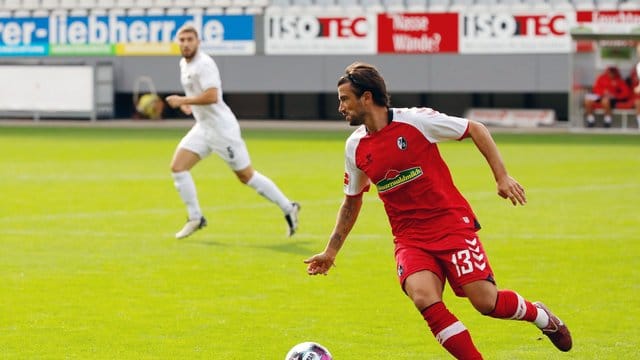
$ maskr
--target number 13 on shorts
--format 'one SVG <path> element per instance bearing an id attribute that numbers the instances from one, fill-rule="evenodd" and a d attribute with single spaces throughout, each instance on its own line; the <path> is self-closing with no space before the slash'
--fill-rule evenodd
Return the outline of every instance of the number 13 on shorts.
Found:
<path id="1" fill-rule="evenodd" d="M 471 240 L 465 239 L 469 249 L 459 250 L 451 255 L 451 262 L 455 265 L 458 277 L 472 273 L 476 268 L 480 271 L 484 271 L 487 265 L 485 257 L 477 240 L 477 237 Z"/>

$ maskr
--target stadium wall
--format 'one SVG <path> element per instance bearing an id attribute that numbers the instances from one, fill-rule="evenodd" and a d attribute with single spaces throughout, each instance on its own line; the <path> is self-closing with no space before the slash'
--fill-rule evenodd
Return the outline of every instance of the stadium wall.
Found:
<path id="1" fill-rule="evenodd" d="M 560 119 L 566 119 L 569 73 L 568 54 L 540 54 L 474 55 L 434 54 L 427 55 L 294 55 L 215 56 L 223 78 L 223 87 L 226 99 L 240 118 L 313 119 L 338 119 L 335 84 L 346 66 L 356 60 L 369 62 L 379 67 L 386 79 L 394 106 L 426 105 L 460 117 L 468 107 L 486 107 L 499 106 L 536 108 L 543 107 L 554 109 Z M 115 117 L 131 117 L 133 110 L 132 95 L 137 77 L 148 76 L 152 78 L 157 92 L 162 95 L 182 92 L 179 80 L 178 57 L 158 56 L 138 56 L 134 57 L 88 57 L 20 58 L 4 59 L 3 63 L 18 63 L 22 62 L 48 64 L 73 63 L 93 64 L 111 62 L 114 70 L 115 106 Z M 167 117 L 182 116 L 167 109 Z"/>
<path id="2" fill-rule="evenodd" d="M 222 16 L 192 17 L 205 24 L 217 23 L 225 30 L 222 51 L 214 38 L 202 42 L 208 46 L 208 53 L 214 54 L 222 74 L 225 97 L 241 118 L 322 119 L 338 118 L 334 84 L 346 66 L 356 60 L 370 62 L 379 67 L 384 74 L 395 106 L 427 105 L 459 116 L 469 107 L 487 107 L 502 106 L 531 108 L 542 107 L 555 109 L 560 119 L 566 118 L 570 71 L 569 66 L 570 42 L 566 32 L 550 31 L 552 23 L 568 24 L 573 17 L 573 13 L 519 16 L 494 13 L 485 14 L 486 19 L 472 13 L 409 14 L 428 21 L 429 26 L 420 30 L 421 38 L 441 38 L 442 47 L 423 49 L 426 53 L 403 54 L 403 50 L 382 43 L 396 35 L 406 35 L 403 29 L 396 29 L 388 14 L 334 17 L 289 15 L 244 17 Z M 129 117 L 133 110 L 132 97 L 137 79 L 142 75 L 153 79 L 156 91 L 162 95 L 180 92 L 177 49 L 171 38 L 141 40 L 140 26 L 151 29 L 154 22 L 170 23 L 174 29 L 191 18 L 187 16 L 139 17 L 75 17 L 52 16 L 53 17 L 1 19 L 5 28 L 35 35 L 19 42 L 17 36 L 9 37 L 0 47 L 5 56 L 0 57 L 0 64 L 22 62 L 45 64 L 75 63 L 90 64 L 110 62 L 114 68 L 115 117 Z M 353 23 L 349 30 L 360 34 L 346 37 L 333 26 L 326 26 L 328 34 L 306 34 L 303 28 L 289 29 L 284 24 L 304 20 L 311 24 L 330 23 L 339 27 L 344 21 Z M 512 34 L 491 34 L 482 25 L 488 21 L 512 24 L 504 29 Z M 100 27 L 114 30 L 102 32 L 109 37 L 93 43 L 91 37 L 100 38 Z M 515 26 L 522 21 L 536 24 L 535 30 L 531 27 Z M 235 32 L 239 41 L 227 41 L 228 32 Z M 23 57 L 13 51 L 25 51 L 35 56 Z M 366 22 L 367 26 L 357 30 L 355 24 Z M 240 48 L 237 54 L 225 50 Z M 48 34 L 47 38 L 37 38 L 38 34 Z M 247 19 L 255 23 L 245 26 Z M 87 52 L 92 56 L 81 56 Z"/>

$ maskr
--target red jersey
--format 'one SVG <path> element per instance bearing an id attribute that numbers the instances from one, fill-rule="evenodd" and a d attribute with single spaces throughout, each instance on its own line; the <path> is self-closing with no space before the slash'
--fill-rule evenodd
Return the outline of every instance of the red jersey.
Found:
<path id="1" fill-rule="evenodd" d="M 624 100 L 628 98 L 631 94 L 631 92 L 625 81 L 622 77 L 618 76 L 614 78 L 605 73 L 598 76 L 593 86 L 593 93 L 597 94 L 601 96 L 608 95 L 618 100 Z"/>
<path id="2" fill-rule="evenodd" d="M 443 114 L 428 108 L 391 108 L 389 112 L 390 124 L 374 134 L 368 134 L 364 125 L 355 130 L 346 143 L 345 179 L 344 189 L 345 195 L 352 196 L 368 190 L 370 183 L 375 184 L 380 198 L 383 202 L 396 241 L 407 239 L 431 241 L 458 230 L 480 229 L 469 204 L 454 185 L 450 172 L 439 151 L 436 143 L 445 140 L 461 140 L 468 130 L 468 120 Z"/>

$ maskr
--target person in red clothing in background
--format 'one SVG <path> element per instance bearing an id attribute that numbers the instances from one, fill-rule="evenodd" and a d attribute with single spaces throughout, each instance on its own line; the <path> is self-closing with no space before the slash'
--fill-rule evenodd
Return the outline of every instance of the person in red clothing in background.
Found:
<path id="1" fill-rule="evenodd" d="M 608 128 L 612 122 L 612 111 L 615 107 L 617 102 L 624 101 L 630 97 L 631 93 L 630 89 L 621 75 L 619 69 L 615 66 L 609 66 L 597 78 L 592 88 L 592 92 L 586 95 L 584 102 L 587 126 L 594 127 L 595 123 L 594 109 L 596 108 L 596 104 L 599 104 L 604 111 L 604 126 Z"/>
<path id="2" fill-rule="evenodd" d="M 631 69 L 630 78 L 629 76 L 633 100 L 634 98 L 634 105 L 636 112 L 636 119 L 638 126 L 639 131 L 640 129 L 640 42 L 636 46 L 637 55 L 639 62 Z"/>

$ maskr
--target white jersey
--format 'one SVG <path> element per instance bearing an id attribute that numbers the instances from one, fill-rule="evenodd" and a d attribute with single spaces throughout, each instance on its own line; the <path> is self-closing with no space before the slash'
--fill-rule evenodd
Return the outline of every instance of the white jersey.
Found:
<path id="1" fill-rule="evenodd" d="M 196 123 L 185 137 L 181 141 L 178 146 L 193 152 L 204 158 L 213 152 L 217 154 L 235 171 L 243 169 L 250 165 L 250 159 L 246 145 L 242 139 L 240 127 L 236 117 L 223 99 L 219 70 L 214 60 L 206 54 L 198 51 L 191 61 L 187 62 L 184 58 L 180 60 L 181 82 L 187 96 L 197 96 L 208 89 L 216 87 L 218 98 L 216 103 L 205 105 L 191 105 L 192 110 Z"/>
<path id="2" fill-rule="evenodd" d="M 180 62 L 181 82 L 186 96 L 197 96 L 209 88 L 216 88 L 218 97 L 217 102 L 212 104 L 204 105 L 190 105 L 195 119 L 198 124 L 214 130 L 219 133 L 234 128 L 239 127 L 236 117 L 223 99 L 220 74 L 217 66 L 214 60 L 208 55 L 200 51 L 198 51 L 191 61 L 187 62 L 183 57 Z"/>

